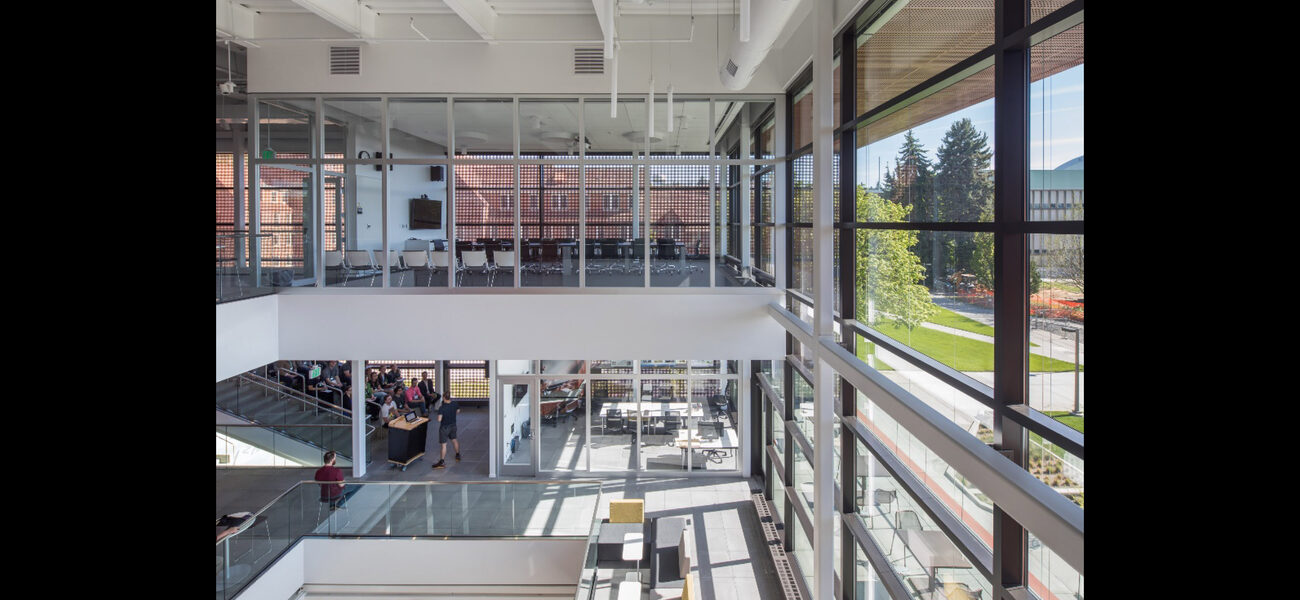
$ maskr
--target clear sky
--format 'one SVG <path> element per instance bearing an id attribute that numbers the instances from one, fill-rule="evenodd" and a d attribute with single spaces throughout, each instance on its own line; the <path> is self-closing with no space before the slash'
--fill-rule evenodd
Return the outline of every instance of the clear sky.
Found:
<path id="1" fill-rule="evenodd" d="M 1030 138 L 1030 169 L 1052 169 L 1067 161 L 1084 154 L 1083 139 L 1084 115 L 1084 65 L 1080 65 L 1033 83 L 1030 90 L 1031 127 Z M 994 98 L 916 126 L 912 129 L 931 162 L 935 161 L 943 136 L 953 122 L 969 117 L 977 130 L 987 134 L 990 150 L 994 142 Z M 857 182 L 874 188 L 881 179 L 881 168 L 893 171 L 894 161 L 906 135 L 905 131 L 858 149 L 856 161 L 858 165 Z"/>

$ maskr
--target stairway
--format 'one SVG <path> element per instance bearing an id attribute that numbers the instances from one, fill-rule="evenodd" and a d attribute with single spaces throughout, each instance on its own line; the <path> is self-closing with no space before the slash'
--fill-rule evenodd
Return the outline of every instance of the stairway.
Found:
<path id="1" fill-rule="evenodd" d="M 340 449 L 349 446 L 339 441 L 350 437 L 350 431 L 345 427 L 322 427 L 326 425 L 346 426 L 351 424 L 351 418 L 338 409 L 329 409 L 308 403 L 315 400 L 288 389 L 269 389 L 250 378 L 241 375 L 216 383 L 215 406 L 220 411 L 262 425 L 280 435 L 321 448 Z M 340 462 L 348 462 L 351 458 L 341 451 L 339 455 Z"/>

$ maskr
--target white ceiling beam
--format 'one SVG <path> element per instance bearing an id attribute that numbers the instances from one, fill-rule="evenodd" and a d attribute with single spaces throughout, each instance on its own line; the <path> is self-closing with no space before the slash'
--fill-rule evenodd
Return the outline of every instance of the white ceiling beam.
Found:
<path id="1" fill-rule="evenodd" d="M 358 38 L 371 39 L 375 38 L 375 25 L 376 13 L 355 0 L 293 0 L 294 3 L 310 11 L 333 25 Z"/>
<path id="2" fill-rule="evenodd" d="M 594 10 L 602 32 L 602 36 L 604 40 L 604 58 L 611 61 L 613 54 L 613 41 L 617 36 L 614 17 L 613 13 L 615 2 L 611 0 L 592 0 Z"/>
<path id="3" fill-rule="evenodd" d="M 498 16 L 495 10 L 491 8 L 485 0 L 443 0 L 448 6 L 468 25 L 485 40 L 495 40 L 496 32 Z"/>
<path id="4" fill-rule="evenodd" d="M 235 4 L 232 0 L 216 0 L 216 35 L 221 38 L 228 38 L 246 47 L 257 47 L 251 43 L 240 41 L 246 39 L 254 39 L 254 22 L 255 12 L 243 6 Z"/>

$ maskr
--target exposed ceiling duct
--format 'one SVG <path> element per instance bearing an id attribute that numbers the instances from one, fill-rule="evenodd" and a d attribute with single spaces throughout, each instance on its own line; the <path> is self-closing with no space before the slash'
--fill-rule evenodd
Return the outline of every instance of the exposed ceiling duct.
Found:
<path id="1" fill-rule="evenodd" d="M 764 59 L 799 5 L 801 0 L 750 0 L 748 14 L 748 27 L 743 23 L 739 24 L 733 37 L 728 51 L 722 55 L 718 70 L 720 80 L 728 90 L 741 90 L 749 84 L 755 71 Z M 741 41 L 747 28 L 748 41 Z"/>

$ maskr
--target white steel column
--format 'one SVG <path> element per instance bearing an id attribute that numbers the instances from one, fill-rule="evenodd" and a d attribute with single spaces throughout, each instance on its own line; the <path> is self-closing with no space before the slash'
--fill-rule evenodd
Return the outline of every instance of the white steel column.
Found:
<path id="1" fill-rule="evenodd" d="M 392 266 L 388 265 L 389 255 L 389 218 L 388 183 L 389 167 L 381 164 L 381 194 L 383 199 L 381 206 L 381 217 L 383 221 L 382 236 L 382 248 L 379 260 L 384 266 L 381 281 L 381 288 L 388 288 L 390 284 L 390 273 Z M 389 150 L 389 144 L 390 124 L 388 118 L 388 104 L 386 100 L 381 100 L 382 148 L 380 153 L 381 157 Z"/>
<path id="2" fill-rule="evenodd" d="M 709 217 L 710 229 L 708 234 L 710 243 L 709 247 L 708 264 L 710 288 L 717 287 L 716 277 L 717 267 L 718 246 L 721 238 L 718 233 L 721 229 L 720 216 L 720 211 L 715 210 L 718 205 L 717 193 L 718 189 L 716 183 L 718 167 L 715 161 L 718 155 L 716 146 L 715 107 L 715 99 L 709 98 L 709 128 L 710 132 L 709 145 Z"/>
<path id="3" fill-rule="evenodd" d="M 352 477 L 365 477 L 367 460 L 366 451 L 366 438 L 365 434 L 366 422 L 364 372 L 365 360 L 353 360 L 351 367 L 353 378 L 351 406 L 352 406 Z"/>
<path id="4" fill-rule="evenodd" d="M 836 183 L 832 178 L 833 133 L 834 129 L 832 67 L 833 23 L 834 0 L 818 0 L 814 10 L 816 29 L 813 63 L 813 148 L 814 170 L 813 258 L 814 334 L 820 340 L 833 341 L 833 190 Z M 812 347 L 814 359 L 814 498 L 813 502 L 814 600 L 830 600 L 834 599 L 833 580 L 834 559 L 833 521 L 836 517 L 833 494 L 833 372 L 821 356 L 820 344 Z"/>
<path id="5" fill-rule="evenodd" d="M 455 275 L 458 267 L 455 245 L 455 182 L 456 178 L 455 169 L 456 158 L 454 108 L 455 98 L 448 98 L 446 105 L 448 133 L 447 151 L 448 155 L 447 182 L 446 196 L 447 200 L 445 204 L 446 218 L 444 223 L 447 239 L 448 262 L 447 281 L 447 287 L 455 287 Z M 517 258 L 516 263 L 520 263 Z"/>
<path id="6" fill-rule="evenodd" d="M 519 163 L 521 146 L 520 137 L 519 108 L 520 108 L 519 97 L 514 97 L 513 102 L 512 118 L 513 138 L 513 175 L 514 179 L 513 190 L 514 202 L 512 234 L 515 252 L 515 266 L 512 270 L 512 287 L 517 288 L 521 286 L 521 263 L 520 259 L 522 230 L 521 225 L 521 168 Z M 539 238 L 543 237 L 541 232 L 539 228 Z"/>
<path id="7" fill-rule="evenodd" d="M 260 232 L 260 165 L 254 164 L 250 159 L 251 170 L 249 219 L 250 241 L 251 245 L 249 261 L 255 287 L 261 287 L 262 283 L 260 258 L 262 245 L 258 236 Z M 249 124 L 252 130 L 252 136 L 250 145 L 253 159 L 260 158 L 260 141 L 259 110 L 260 101 L 250 100 L 250 113 Z"/>
<path id="8" fill-rule="evenodd" d="M 579 199 L 578 266 L 579 270 L 578 275 L 579 288 L 586 288 L 586 268 L 585 249 L 587 242 L 587 203 L 586 180 L 585 139 L 585 123 L 584 119 L 585 107 L 584 98 L 578 98 L 578 124 L 577 141 L 579 161 Z M 607 35 L 607 55 L 612 49 L 610 39 Z M 586 440 L 590 440 L 589 422 Z M 588 450 L 588 471 L 590 470 L 589 465 L 590 453 Z M 588 397 L 586 406 L 590 407 L 590 401 Z"/>
<path id="9" fill-rule="evenodd" d="M 247 153 L 247 127 L 240 128 L 238 124 L 232 124 L 231 129 L 233 148 L 232 147 L 233 169 L 234 207 L 233 228 L 236 232 L 249 229 L 246 225 L 246 216 L 245 184 L 246 180 L 245 165 Z M 233 239 L 235 250 L 234 258 L 237 269 L 243 267 L 246 254 L 247 243 L 251 238 L 237 235 Z"/>
<path id="10" fill-rule="evenodd" d="M 311 153 L 313 170 L 311 207 L 312 217 L 312 230 L 309 234 L 312 238 L 313 271 L 312 276 L 315 280 L 315 287 L 325 287 L 324 251 L 325 227 L 323 219 L 324 190 L 323 179 L 325 145 L 323 100 L 318 95 L 315 99 L 315 132 Z"/>
<path id="11" fill-rule="evenodd" d="M 497 373 L 497 360 L 488 360 L 489 393 L 489 478 L 498 478 L 498 464 L 501 460 L 501 448 L 502 438 L 500 429 L 503 418 Z"/>

